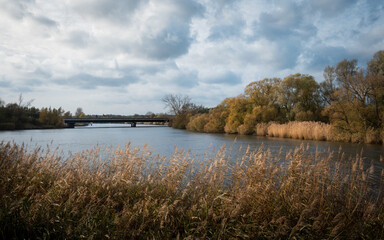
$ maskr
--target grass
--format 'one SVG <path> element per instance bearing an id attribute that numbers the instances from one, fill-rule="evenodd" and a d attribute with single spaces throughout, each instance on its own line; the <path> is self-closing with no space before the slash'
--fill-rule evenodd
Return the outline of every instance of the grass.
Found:
<path id="1" fill-rule="evenodd" d="M 116 149 L 100 147 L 75 154 L 65 159 L 57 150 L 40 150 L 28 151 L 25 146 L 2 142 L 0 148 L 0 238 L 5 239 L 380 239 L 384 233 L 383 173 L 379 174 L 377 182 L 373 185 L 370 179 L 376 170 L 372 167 L 364 167 L 363 159 L 358 157 L 344 162 L 341 155 L 335 156 L 331 154 L 308 156 L 304 146 L 293 150 L 282 158 L 271 156 L 268 150 L 261 148 L 255 151 L 248 150 L 235 162 L 229 160 L 224 147 L 213 156 L 206 155 L 204 162 L 182 151 L 177 151 L 169 158 L 153 156 L 145 145 L 142 150 L 132 149 L 129 143 Z"/>

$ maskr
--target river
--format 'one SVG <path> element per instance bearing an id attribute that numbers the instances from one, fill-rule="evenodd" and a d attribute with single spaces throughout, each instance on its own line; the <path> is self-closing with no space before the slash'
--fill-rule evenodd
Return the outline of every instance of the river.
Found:
<path id="1" fill-rule="evenodd" d="M 251 150 L 258 149 L 262 146 L 271 151 L 272 155 L 283 154 L 303 144 L 307 147 L 309 155 L 317 152 L 321 154 L 325 154 L 329 151 L 334 152 L 336 156 L 339 151 L 344 152 L 346 161 L 354 157 L 358 154 L 362 154 L 368 167 L 372 162 L 375 167 L 375 172 L 380 173 L 384 167 L 384 163 L 380 160 L 384 155 L 384 147 L 380 145 L 369 145 L 315 141 L 310 141 L 262 137 L 221 134 L 194 133 L 183 130 L 179 130 L 164 126 L 146 125 L 139 125 L 133 128 L 128 125 L 116 124 L 95 124 L 92 126 L 78 127 L 70 129 L 23 130 L 15 131 L 0 131 L 0 141 L 13 141 L 19 144 L 23 143 L 27 144 L 29 149 L 39 146 L 43 148 L 58 148 L 66 154 L 93 148 L 97 146 L 109 146 L 113 147 L 124 146 L 126 142 L 130 142 L 133 147 L 142 149 L 145 144 L 151 147 L 151 152 L 155 154 L 171 156 L 175 150 L 175 148 L 190 152 L 198 157 L 202 157 L 206 153 L 213 153 L 218 150 L 221 146 L 225 145 L 227 149 L 231 149 L 232 155 L 235 155 L 240 149 L 245 149 L 249 146 Z"/>

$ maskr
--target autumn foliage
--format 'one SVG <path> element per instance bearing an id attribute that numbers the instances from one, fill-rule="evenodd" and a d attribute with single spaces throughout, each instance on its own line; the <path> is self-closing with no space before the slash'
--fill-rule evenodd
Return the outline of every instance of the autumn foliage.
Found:
<path id="1" fill-rule="evenodd" d="M 365 69 L 357 66 L 357 60 L 342 60 L 335 66 L 327 66 L 324 70 L 324 81 L 318 84 L 312 76 L 298 73 L 287 76 L 283 79 L 275 78 L 269 78 L 258 81 L 252 82 L 246 86 L 244 93 L 236 97 L 226 99 L 215 108 L 211 109 L 209 113 L 200 115 L 189 116 L 186 126 L 188 130 L 200 132 L 212 132 L 265 135 L 279 137 L 285 137 L 305 139 L 374 143 L 382 143 L 384 139 L 384 51 L 379 51 L 374 56 Z"/>

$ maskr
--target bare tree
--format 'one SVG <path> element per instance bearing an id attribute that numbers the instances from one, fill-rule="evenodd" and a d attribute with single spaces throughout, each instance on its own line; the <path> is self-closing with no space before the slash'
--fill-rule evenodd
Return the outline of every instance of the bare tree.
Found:
<path id="1" fill-rule="evenodd" d="M 21 107 L 27 107 L 27 108 L 31 106 L 31 105 L 34 100 L 34 99 L 29 100 L 28 102 L 24 103 L 24 99 L 22 95 L 22 93 L 20 93 L 18 100 L 18 106 Z"/>
<path id="2" fill-rule="evenodd" d="M 187 107 L 191 105 L 191 99 L 190 97 L 176 94 L 166 94 L 162 99 L 162 100 L 165 104 L 165 107 L 169 109 L 172 114 L 177 115 L 181 113 L 183 109 L 189 108 Z"/>
<path id="3" fill-rule="evenodd" d="M 75 117 L 80 118 L 84 117 L 85 115 L 82 108 L 80 107 L 79 106 L 76 110 L 75 115 Z"/>

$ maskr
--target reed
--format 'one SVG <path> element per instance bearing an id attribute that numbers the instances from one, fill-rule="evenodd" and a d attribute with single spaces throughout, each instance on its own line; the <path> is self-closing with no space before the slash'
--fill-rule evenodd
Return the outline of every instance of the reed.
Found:
<path id="1" fill-rule="evenodd" d="M 248 150 L 236 161 L 230 160 L 224 147 L 215 154 L 199 159 L 178 149 L 169 158 L 152 155 L 149 148 L 144 146 L 142 150 L 132 148 L 129 143 L 119 148 L 98 148 L 77 153 L 65 159 L 57 150 L 27 150 L 25 146 L 2 142 L 0 148 L 0 238 L 5 239 L 166 239 L 174 238 L 203 239 L 328 239 L 379 239 L 384 233 L 383 172 L 378 183 L 373 186 L 370 180 L 376 170 L 372 167 L 365 167 L 361 158 L 357 157 L 344 167 L 342 158 L 328 154 L 307 155 L 305 146 L 293 150 L 284 157 L 273 157 L 268 150 L 261 148 L 255 151 Z"/>
<path id="2" fill-rule="evenodd" d="M 254 130 L 256 135 L 259 136 L 267 136 L 268 134 L 268 128 L 271 123 L 260 123 L 256 124 L 256 125 Z"/>
<path id="3" fill-rule="evenodd" d="M 330 141 L 334 140 L 333 137 L 333 131 L 331 125 L 320 122 L 313 122 L 309 121 L 305 122 L 301 122 L 293 121 L 294 122 L 289 122 L 285 124 L 273 123 L 270 124 L 267 129 L 268 135 L 272 137 L 288 138 L 308 140 Z"/>

